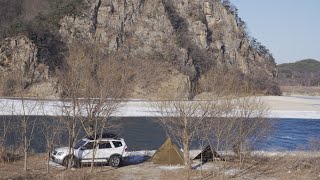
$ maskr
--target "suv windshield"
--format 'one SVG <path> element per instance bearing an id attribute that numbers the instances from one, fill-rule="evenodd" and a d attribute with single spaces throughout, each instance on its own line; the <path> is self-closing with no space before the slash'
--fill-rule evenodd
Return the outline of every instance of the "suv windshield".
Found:
<path id="1" fill-rule="evenodd" d="M 75 144 L 74 149 L 77 149 L 82 146 L 87 142 L 85 141 L 81 140 L 79 141 Z"/>

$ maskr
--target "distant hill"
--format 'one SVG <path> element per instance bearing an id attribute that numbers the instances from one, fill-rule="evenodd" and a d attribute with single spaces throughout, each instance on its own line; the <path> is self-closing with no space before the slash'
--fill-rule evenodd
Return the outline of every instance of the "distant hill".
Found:
<path id="1" fill-rule="evenodd" d="M 278 66 L 278 70 L 288 70 L 302 72 L 319 72 L 320 70 L 320 61 L 319 61 L 312 59 L 307 59 L 299 61 L 293 63 L 289 63 L 279 64 Z"/>
<path id="2" fill-rule="evenodd" d="M 301 85 L 304 86 L 319 86 L 320 84 L 320 61 L 312 59 L 304 59 L 306 60 L 301 60 L 293 63 L 289 63 L 279 64 L 278 67 L 278 76 L 280 85 L 291 86 Z"/>

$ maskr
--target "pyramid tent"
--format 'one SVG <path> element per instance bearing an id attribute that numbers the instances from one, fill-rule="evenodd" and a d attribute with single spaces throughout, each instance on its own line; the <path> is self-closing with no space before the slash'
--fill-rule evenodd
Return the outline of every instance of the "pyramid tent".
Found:
<path id="1" fill-rule="evenodd" d="M 216 151 L 211 149 L 210 145 L 209 145 L 205 148 L 204 148 L 202 152 L 197 155 L 194 159 L 194 160 L 197 159 L 201 160 L 201 158 L 203 162 L 206 162 L 210 160 L 211 160 L 212 162 L 213 158 L 217 158 L 221 160 L 224 160 Z"/>
<path id="2" fill-rule="evenodd" d="M 182 153 L 172 141 L 169 137 L 164 144 L 159 148 L 150 160 L 152 162 L 156 164 L 167 165 L 184 165 L 184 161 Z"/>

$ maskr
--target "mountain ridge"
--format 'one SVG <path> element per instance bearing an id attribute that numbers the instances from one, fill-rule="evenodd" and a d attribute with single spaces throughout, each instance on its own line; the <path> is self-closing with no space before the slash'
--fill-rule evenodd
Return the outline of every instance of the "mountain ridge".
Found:
<path id="1" fill-rule="evenodd" d="M 304 59 L 295 62 L 289 63 L 284 63 L 277 65 L 279 69 L 284 68 L 285 68 L 298 71 L 309 71 L 316 72 L 320 70 L 320 61 L 315 59 Z M 303 69 L 306 68 L 308 69 Z"/>
<path id="2" fill-rule="evenodd" d="M 305 60 L 301 60 L 291 63 L 287 63 L 279 64 L 278 67 L 278 73 L 279 71 L 278 78 L 279 76 L 278 81 L 279 81 L 280 85 L 287 86 L 319 86 L 320 84 L 320 61 L 313 59 L 303 59 Z"/>

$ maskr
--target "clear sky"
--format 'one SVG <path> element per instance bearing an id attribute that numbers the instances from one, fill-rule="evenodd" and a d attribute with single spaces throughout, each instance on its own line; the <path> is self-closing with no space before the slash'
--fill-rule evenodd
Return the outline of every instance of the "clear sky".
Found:
<path id="1" fill-rule="evenodd" d="M 272 51 L 277 63 L 281 63 L 294 62 L 294 61 L 309 58 L 320 60 L 320 0 L 230 0 L 239 10 L 239 15 L 247 24 L 250 34 L 257 39 L 264 45 Z"/>

